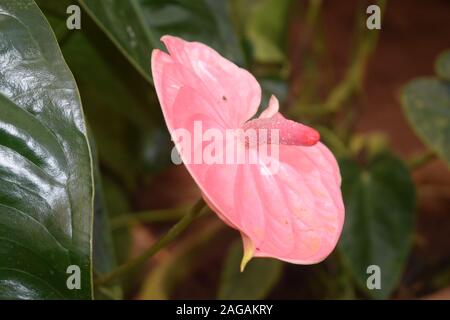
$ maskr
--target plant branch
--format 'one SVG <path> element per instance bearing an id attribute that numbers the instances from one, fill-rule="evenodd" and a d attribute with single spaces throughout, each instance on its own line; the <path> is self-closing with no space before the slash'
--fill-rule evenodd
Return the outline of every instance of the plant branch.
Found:
<path id="1" fill-rule="evenodd" d="M 436 158 L 437 157 L 436 153 L 432 150 L 426 150 L 426 151 L 419 154 L 413 156 L 409 159 L 407 160 L 407 164 L 410 170 L 415 170 L 425 165 Z"/>
<path id="2" fill-rule="evenodd" d="M 363 39 L 361 39 L 356 51 L 355 56 L 346 73 L 344 78 L 330 93 L 325 103 L 325 109 L 329 112 L 335 112 L 351 97 L 353 93 L 360 85 L 370 56 L 376 47 L 379 35 L 379 30 L 370 30 L 363 33 Z M 376 2 L 381 7 L 381 13 L 383 15 L 386 3 L 386 0 L 380 0 Z"/>
<path id="3" fill-rule="evenodd" d="M 359 39 L 352 61 L 348 67 L 344 77 L 331 91 L 327 97 L 325 102 L 314 107 L 308 106 L 300 111 L 303 113 L 320 116 L 339 111 L 346 101 L 351 98 L 355 91 L 359 89 L 361 85 L 368 61 L 376 46 L 379 35 L 379 30 L 362 30 L 366 27 L 361 16 L 357 16 L 357 24 L 360 28 L 356 33 L 356 38 Z M 377 3 L 380 7 L 382 15 L 386 5 L 386 0 L 378 0 Z"/>
<path id="4" fill-rule="evenodd" d="M 180 219 L 188 212 L 192 205 L 187 206 L 183 206 L 175 208 L 151 210 L 133 213 L 124 214 L 117 217 L 111 220 L 111 225 L 113 229 L 117 229 L 125 227 L 132 226 L 139 223 L 162 222 L 171 221 L 175 220 Z"/>
<path id="5" fill-rule="evenodd" d="M 203 209 L 207 207 L 203 199 L 200 199 L 193 207 L 190 212 L 181 219 L 161 238 L 141 255 L 133 259 L 132 259 L 108 273 L 98 278 L 94 281 L 95 285 L 102 286 L 120 278 L 127 273 L 140 265 L 156 254 L 161 249 L 168 245 L 171 242 L 187 228 L 203 211 Z"/>

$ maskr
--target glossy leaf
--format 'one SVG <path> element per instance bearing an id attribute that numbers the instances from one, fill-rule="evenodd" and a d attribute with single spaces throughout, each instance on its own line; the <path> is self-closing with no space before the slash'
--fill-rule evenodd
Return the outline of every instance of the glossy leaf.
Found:
<path id="1" fill-rule="evenodd" d="M 98 275 L 106 272 L 117 264 L 122 264 L 128 259 L 131 246 L 131 239 L 129 228 L 112 229 L 112 241 L 108 232 L 110 228 L 108 218 L 131 212 L 126 193 L 133 189 L 139 176 L 145 169 L 156 170 L 165 164 L 159 159 L 171 159 L 168 155 L 164 156 L 164 150 L 171 151 L 167 143 L 152 143 L 156 138 L 160 137 L 158 127 L 154 122 L 158 120 L 157 116 L 152 115 L 152 111 L 160 111 L 156 108 L 151 108 L 152 102 L 148 94 L 152 92 L 151 85 L 144 81 L 114 46 L 89 18 L 86 14 L 82 17 L 82 30 L 68 31 L 65 25 L 65 10 L 72 1 L 68 0 L 53 1 L 37 0 L 38 5 L 44 12 L 59 40 L 66 60 L 76 78 L 89 124 L 98 148 L 98 156 L 104 170 L 101 177 L 94 170 L 97 190 L 99 181 L 102 186 L 100 192 L 96 192 L 94 230 L 94 246 L 93 250 L 94 272 Z M 95 299 L 116 299 L 121 297 L 121 286 L 110 286 L 105 288 L 95 288 Z M 127 292 L 133 283 L 132 275 L 122 281 L 123 291 Z M 111 244 L 115 250 L 111 249 Z"/>
<path id="2" fill-rule="evenodd" d="M 121 50 L 135 67 L 149 80 L 151 79 L 150 68 L 150 53 L 155 48 L 161 48 L 160 37 L 166 34 L 179 36 L 187 40 L 194 40 L 203 42 L 215 48 L 222 54 L 238 63 L 242 63 L 242 53 L 229 18 L 229 9 L 227 1 L 205 0 L 196 1 L 188 0 L 132 0 L 128 1 L 118 0 L 109 1 L 97 0 L 81 0 L 80 2 L 86 10 Z"/>
<path id="3" fill-rule="evenodd" d="M 340 242 L 340 250 L 346 264 L 361 287 L 367 290 L 366 282 L 370 274 L 367 273 L 367 268 L 371 265 L 379 266 L 381 271 L 381 289 L 374 289 L 366 292 L 376 298 L 387 298 L 398 284 L 410 250 L 414 224 L 415 194 L 414 187 L 407 169 L 401 161 L 391 155 L 383 154 L 373 159 L 367 168 L 362 168 L 352 160 L 341 161 L 342 185 L 346 210 L 346 220 Z"/>
<path id="4" fill-rule="evenodd" d="M 62 56 L 50 27 L 35 3 L 30 0 L 0 1 L 0 202 L 0 297 L 15 299 L 57 299 L 68 298 L 87 299 L 92 298 L 92 270 L 91 261 L 93 200 L 93 189 L 91 157 L 80 99 L 74 79 Z M 80 267 L 81 289 L 68 290 L 67 281 L 69 276 L 66 272 L 70 265 Z"/>
<path id="5" fill-rule="evenodd" d="M 450 165 L 450 82 L 442 81 L 431 78 L 415 79 L 403 88 L 401 98 L 403 109 L 410 124 L 420 138 L 429 146 L 445 161 Z"/>
<path id="6" fill-rule="evenodd" d="M 242 257 L 242 245 L 240 241 L 236 241 L 230 248 L 223 268 L 221 278 L 218 295 L 218 299 L 237 300 L 251 299 L 252 300 L 263 299 L 268 295 L 281 276 L 283 264 L 281 261 L 265 258 L 264 259 L 258 258 L 251 260 L 247 265 L 244 271 L 240 272 L 240 265 Z"/>
<path id="7" fill-rule="evenodd" d="M 64 29 L 66 16 L 65 9 L 72 1 L 60 0 L 56 2 L 42 0 L 37 2 L 51 23 L 54 30 L 58 34 L 64 56 L 77 81 L 87 118 L 90 124 L 98 147 L 98 151 L 101 164 L 117 177 L 131 191 L 144 171 L 154 171 L 168 164 L 170 160 L 170 141 L 163 124 L 152 86 L 142 78 L 123 56 L 90 19 L 88 15 L 83 15 L 82 30 L 57 32 Z"/>

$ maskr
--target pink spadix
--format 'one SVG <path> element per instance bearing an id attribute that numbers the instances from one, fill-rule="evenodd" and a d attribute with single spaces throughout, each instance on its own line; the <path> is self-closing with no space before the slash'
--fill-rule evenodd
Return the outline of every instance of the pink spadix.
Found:
<path id="1" fill-rule="evenodd" d="M 204 130 L 211 129 L 222 132 L 232 129 L 278 130 L 279 140 L 272 141 L 272 135 L 267 135 L 266 141 L 257 140 L 257 143 L 276 143 L 279 150 L 270 160 L 278 164 L 276 174 L 266 174 L 268 161 L 257 161 L 253 163 L 228 163 L 198 164 L 187 161 L 191 154 L 179 149 L 181 158 L 200 189 L 205 200 L 223 221 L 240 232 L 244 243 L 244 255 L 241 268 L 253 257 L 271 257 L 298 264 L 310 264 L 319 262 L 326 258 L 335 247 L 341 233 L 344 220 L 344 207 L 340 188 L 341 180 L 339 169 L 335 158 L 328 148 L 319 141 L 320 137 L 317 131 L 305 125 L 286 119 L 278 111 L 279 107 L 277 98 L 272 96 L 267 107 L 258 118 L 252 120 L 258 109 L 261 98 L 261 89 L 257 81 L 250 73 L 234 64 L 206 45 L 196 42 L 188 42 L 176 37 L 164 36 L 162 40 L 168 49 L 169 54 L 155 49 L 152 54 L 152 73 L 155 86 L 165 119 L 170 132 L 182 129 L 193 134 L 195 121 L 201 121 Z M 256 148 L 247 148 L 243 142 L 245 152 L 254 154 Z M 205 148 L 203 141 L 197 148 Z"/>
<path id="2" fill-rule="evenodd" d="M 267 130 L 267 138 L 263 141 L 258 140 L 257 143 L 269 143 L 267 144 L 275 143 L 287 145 L 306 146 L 314 146 L 320 139 L 320 134 L 314 129 L 299 123 L 284 118 L 281 114 L 278 113 L 269 118 L 259 118 L 248 121 L 244 126 L 244 130 L 253 129 L 256 131 Z M 278 141 L 271 141 L 271 130 L 277 130 L 279 138 Z M 263 137 L 257 136 L 260 140 Z"/>

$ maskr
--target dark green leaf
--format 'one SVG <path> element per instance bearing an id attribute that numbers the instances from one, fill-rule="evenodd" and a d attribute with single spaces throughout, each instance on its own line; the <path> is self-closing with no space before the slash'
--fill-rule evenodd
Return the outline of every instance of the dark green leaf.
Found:
<path id="1" fill-rule="evenodd" d="M 124 190 L 120 188 L 120 186 L 107 176 L 105 176 L 102 181 L 106 203 L 110 209 L 109 212 L 112 221 L 115 218 L 125 215 L 129 215 L 132 210 L 128 200 L 125 196 Z M 132 242 L 131 236 L 129 228 L 113 228 L 113 238 L 118 264 L 122 264 L 129 259 L 129 252 Z"/>
<path id="2" fill-rule="evenodd" d="M 129 215 L 131 211 L 131 208 L 125 192 L 115 181 L 105 174 L 102 178 L 102 183 L 105 202 L 108 207 L 108 212 L 111 222 L 116 218 L 125 215 Z M 131 228 L 115 228 L 111 223 L 113 244 L 117 263 L 118 266 L 130 259 L 130 251 L 132 247 L 133 240 L 131 234 Z M 128 274 L 121 280 L 123 294 L 125 297 L 129 291 L 134 289 L 136 274 L 139 270 L 138 268 L 136 271 Z"/>
<path id="3" fill-rule="evenodd" d="M 87 299 L 92 298 L 92 269 L 91 262 L 93 195 L 91 157 L 80 99 L 74 79 L 63 59 L 52 31 L 36 4 L 30 0 L 0 1 L 0 239 L 0 297 L 16 299 L 47 299 L 68 298 Z M 81 271 L 81 289 L 69 290 L 66 282 L 69 275 L 65 272 L 70 265 L 77 265 Z"/>
<path id="4" fill-rule="evenodd" d="M 106 1 L 100 0 L 79 0 L 83 7 L 121 51 L 126 55 L 129 60 L 146 79 L 151 81 L 150 66 L 150 56 L 151 50 L 157 46 L 159 41 L 157 37 L 146 26 L 142 11 L 137 0 L 127 0 L 129 1 L 117 0 Z"/>
<path id="5" fill-rule="evenodd" d="M 167 164 L 170 159 L 170 140 L 165 127 L 153 88 L 138 74 L 89 18 L 86 14 L 82 21 L 82 29 L 61 34 L 60 41 L 64 56 L 77 81 L 86 114 L 92 129 L 97 144 L 101 165 L 120 179 L 129 191 L 136 185 L 136 180 L 141 176 L 143 171 L 154 171 Z M 45 1 L 37 1 L 51 23 L 54 30 L 64 29 L 61 25 L 65 27 L 65 8 L 72 2 L 64 0 L 56 2 Z"/>
<path id="6" fill-rule="evenodd" d="M 109 36 L 134 65 L 147 79 L 151 79 L 150 60 L 151 51 L 155 48 L 162 48 L 158 38 L 166 34 L 179 36 L 187 40 L 203 42 L 213 47 L 222 54 L 238 63 L 242 63 L 242 53 L 229 18 L 229 10 L 227 1 L 207 0 L 200 0 L 196 1 L 188 0 L 132 0 L 128 1 L 116 0 L 106 2 L 102 0 L 80 0 L 81 3 L 86 10 Z"/>
<path id="7" fill-rule="evenodd" d="M 352 160 L 345 160 L 341 162 L 342 182 L 342 188 L 346 210 L 346 218 L 343 232 L 340 242 L 340 250 L 347 265 L 360 286 L 367 289 L 366 282 L 370 274 L 367 274 L 367 268 L 371 265 L 378 265 L 381 270 L 381 290 L 374 289 L 367 292 L 375 298 L 384 298 L 388 297 L 399 281 L 411 246 L 414 223 L 415 195 L 414 187 L 407 169 L 401 161 L 391 155 L 383 154 L 373 159 L 367 168 L 362 168 Z"/>
<path id="8" fill-rule="evenodd" d="M 443 159 L 450 165 L 450 83 L 431 78 L 415 79 L 403 88 L 401 98 L 403 109 L 409 122 L 420 138 L 428 145 Z"/>
<path id="9" fill-rule="evenodd" d="M 158 39 L 162 36 L 167 34 L 181 37 L 186 40 L 191 41 L 199 41 L 211 46 L 228 58 L 233 60 L 238 63 L 242 63 L 242 53 L 232 25 L 230 21 L 230 10 L 227 1 L 207 0 L 199 0 L 195 1 L 187 0 L 139 0 L 140 7 L 143 11 L 144 18 L 149 29 L 155 34 Z"/>
<path id="10" fill-rule="evenodd" d="M 95 143 L 90 132 L 88 136 L 93 160 L 95 193 L 94 200 L 94 213 L 93 236 L 93 260 L 94 272 L 97 277 L 110 271 L 117 266 L 114 247 L 108 213 L 104 196 L 103 191 Z M 118 299 L 122 297 L 121 287 L 114 284 L 107 288 L 95 288 L 94 295 L 96 299 Z M 105 289 L 108 295 L 105 295 Z"/>
<path id="11" fill-rule="evenodd" d="M 119 75 L 120 65 L 111 66 L 110 62 L 113 56 L 111 55 L 107 58 L 95 47 L 91 44 L 84 31 L 76 33 L 66 40 L 62 49 L 63 53 L 77 80 L 87 117 L 92 127 L 93 133 L 98 145 L 99 156 L 102 164 L 122 179 L 124 183 L 129 189 L 133 187 L 139 171 L 142 166 L 142 157 L 140 153 L 143 138 L 152 133 L 153 123 L 148 113 L 145 113 L 144 104 L 146 109 L 150 109 L 151 104 L 147 97 L 142 97 L 142 104 L 132 90 L 128 86 L 127 81 L 132 82 L 131 77 L 127 77 L 125 73 Z M 148 93 L 152 90 L 149 86 Z"/>
<path id="12" fill-rule="evenodd" d="M 250 261 L 243 272 L 240 272 L 240 265 L 242 257 L 242 242 L 236 241 L 230 249 L 223 268 L 218 295 L 218 299 L 236 299 L 240 300 L 245 299 L 263 299 L 268 295 L 281 276 L 283 263 L 277 260 L 264 258 L 255 258 Z"/>

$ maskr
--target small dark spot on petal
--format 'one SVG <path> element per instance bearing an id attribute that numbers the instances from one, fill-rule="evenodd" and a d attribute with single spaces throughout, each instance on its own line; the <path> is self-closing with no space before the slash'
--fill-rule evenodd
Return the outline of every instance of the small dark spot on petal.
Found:
<path id="1" fill-rule="evenodd" d="M 226 96 L 222 96 L 222 100 L 225 101 L 227 101 L 227 97 Z"/>

